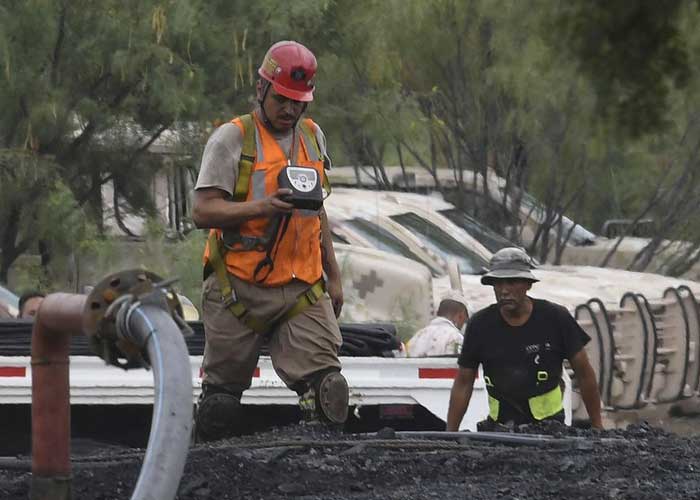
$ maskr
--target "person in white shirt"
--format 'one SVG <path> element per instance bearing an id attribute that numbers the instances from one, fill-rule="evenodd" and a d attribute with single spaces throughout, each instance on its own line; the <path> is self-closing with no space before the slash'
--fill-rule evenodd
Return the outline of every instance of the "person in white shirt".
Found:
<path id="1" fill-rule="evenodd" d="M 469 317 L 467 301 L 461 293 L 450 289 L 441 299 L 436 316 L 427 326 L 420 330 L 410 339 L 406 348 L 408 357 L 446 356 L 459 354 L 463 341 L 462 329 Z"/>

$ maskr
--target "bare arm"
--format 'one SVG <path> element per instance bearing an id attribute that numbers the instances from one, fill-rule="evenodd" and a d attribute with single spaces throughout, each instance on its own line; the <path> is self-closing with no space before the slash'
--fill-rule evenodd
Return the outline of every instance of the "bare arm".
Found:
<path id="1" fill-rule="evenodd" d="M 592 427 L 599 429 L 603 429 L 601 414 L 600 398 L 596 375 L 589 361 L 585 350 L 583 348 L 569 360 L 574 372 L 580 388 L 580 392 L 590 418 Z"/>
<path id="2" fill-rule="evenodd" d="M 327 277 L 326 287 L 333 304 L 333 308 L 337 318 L 340 315 L 344 301 L 342 287 L 341 273 L 336 259 L 327 217 L 324 209 L 321 209 L 320 217 L 321 221 L 321 237 L 322 265 Z"/>
<path id="3" fill-rule="evenodd" d="M 476 369 L 460 368 L 458 373 L 454 380 L 453 386 L 451 391 L 447 419 L 447 425 L 446 430 L 450 432 L 458 431 L 469 404 L 473 390 L 473 386 L 476 376 Z"/>
<path id="4" fill-rule="evenodd" d="M 283 197 L 292 193 L 287 189 L 279 189 L 271 195 L 263 199 L 243 202 L 233 202 L 229 200 L 226 192 L 216 188 L 203 188 L 195 191 L 193 207 L 193 221 L 198 228 L 213 228 L 232 229 L 238 227 L 241 223 L 253 218 L 266 217 L 282 213 L 290 213 L 293 207 L 290 203 L 282 201 Z"/>

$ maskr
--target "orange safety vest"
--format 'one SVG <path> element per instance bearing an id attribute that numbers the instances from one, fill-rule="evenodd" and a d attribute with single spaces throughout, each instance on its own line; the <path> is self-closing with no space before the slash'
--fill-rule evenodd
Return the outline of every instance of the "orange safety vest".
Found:
<path id="1" fill-rule="evenodd" d="M 319 212 L 294 209 L 286 231 L 278 243 L 274 257 L 274 268 L 259 284 L 263 286 L 281 286 L 296 278 L 310 284 L 316 283 L 322 276 L 321 245 L 321 230 Z M 273 136 L 253 112 L 253 118 L 255 137 L 255 157 L 247 191 L 246 201 L 253 201 L 267 197 L 278 189 L 278 176 L 282 169 L 288 165 L 287 152 L 283 151 Z M 303 125 L 298 123 L 292 147 L 292 155 L 291 164 L 315 168 L 321 180 L 325 175 L 323 161 L 319 154 L 315 135 L 311 138 L 304 130 L 315 131 L 316 125 L 311 119 L 306 118 Z M 265 249 L 226 251 L 225 261 L 228 272 L 247 282 L 256 283 L 254 275 L 256 267 L 266 257 Z M 263 238 L 271 220 L 264 218 L 255 218 L 242 223 L 238 230 L 242 237 Z M 231 121 L 240 128 L 243 135 L 252 131 L 246 131 L 240 117 Z M 209 260 L 209 242 L 204 253 L 205 266 Z M 215 229 L 217 237 L 217 241 L 221 242 L 222 233 L 221 229 Z"/>

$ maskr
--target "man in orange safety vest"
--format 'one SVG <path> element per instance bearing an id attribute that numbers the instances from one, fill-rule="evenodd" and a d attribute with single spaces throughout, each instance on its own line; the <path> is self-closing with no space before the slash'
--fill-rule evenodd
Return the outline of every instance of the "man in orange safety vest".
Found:
<path id="1" fill-rule="evenodd" d="M 269 48 L 258 71 L 257 109 L 217 128 L 207 142 L 195 191 L 193 217 L 197 227 L 211 229 L 204 255 L 203 316 L 206 337 L 202 389 L 197 412 L 196 432 L 201 440 L 218 439 L 238 432 L 241 393 L 250 387 L 262 347 L 266 345 L 276 372 L 287 386 L 298 393 L 304 419 L 339 426 L 346 421 L 348 409 L 348 387 L 337 355 L 342 341 L 337 319 L 343 304 L 341 280 L 322 203 L 324 192 L 330 193 L 325 172 L 330 166 L 325 137 L 318 125 L 302 115 L 313 98 L 317 62 L 313 52 L 295 41 L 281 41 Z"/>

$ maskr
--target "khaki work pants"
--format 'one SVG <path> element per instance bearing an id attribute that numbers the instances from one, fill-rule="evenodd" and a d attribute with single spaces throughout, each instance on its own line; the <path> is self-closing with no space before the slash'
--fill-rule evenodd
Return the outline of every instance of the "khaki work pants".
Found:
<path id="1" fill-rule="evenodd" d="M 308 381 L 312 373 L 329 368 L 340 368 L 338 353 L 342 339 L 329 297 L 326 293 L 315 303 L 264 336 L 256 333 L 236 318 L 223 304 L 219 284 L 215 275 L 211 274 L 203 284 L 202 300 L 203 318 L 206 340 L 203 362 L 203 383 L 217 385 L 235 393 L 249 389 L 258 360 L 261 346 L 267 338 L 272 364 L 277 374 L 287 386 L 295 390 Z M 252 314 L 266 322 L 273 323 L 298 301 L 298 296 L 309 288 L 309 284 L 296 280 L 279 287 L 262 287 L 231 277 L 233 286 L 238 298 Z"/>

